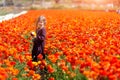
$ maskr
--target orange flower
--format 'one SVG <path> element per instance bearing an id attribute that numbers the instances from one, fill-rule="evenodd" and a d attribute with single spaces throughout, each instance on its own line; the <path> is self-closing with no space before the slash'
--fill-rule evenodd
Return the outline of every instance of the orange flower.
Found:
<path id="1" fill-rule="evenodd" d="M 35 73 L 35 71 L 31 70 L 29 71 L 29 75 L 34 75 Z"/>
<path id="2" fill-rule="evenodd" d="M 48 58 L 51 62 L 55 63 L 58 59 L 58 57 L 57 57 L 53 54 L 49 55 L 48 54 Z"/>
<path id="3" fill-rule="evenodd" d="M 12 73 L 12 75 L 16 76 L 17 74 L 18 76 L 19 70 L 18 69 L 14 69 Z"/>
<path id="4" fill-rule="evenodd" d="M 39 74 L 35 74 L 32 76 L 33 80 L 40 80 L 41 76 Z"/>
<path id="5" fill-rule="evenodd" d="M 85 70 L 83 74 L 88 75 L 90 75 L 90 71 L 89 70 Z"/>
<path id="6" fill-rule="evenodd" d="M 68 68 L 69 67 L 65 66 L 60 67 L 62 68 L 62 70 L 66 72 L 67 70 L 68 72 Z"/>
<path id="7" fill-rule="evenodd" d="M 12 80 L 18 80 L 18 78 L 12 78 Z"/>
<path id="8" fill-rule="evenodd" d="M 4 68 L 0 68 L 0 80 L 6 80 L 8 77 L 6 70 Z"/>
<path id="9" fill-rule="evenodd" d="M 49 73 L 53 73 L 55 71 L 54 68 L 53 69 L 51 65 L 48 65 L 47 68 Z"/>
<path id="10" fill-rule="evenodd" d="M 58 62 L 58 66 L 60 66 L 61 67 L 66 65 L 66 64 L 65 60 L 62 60 Z"/>
<path id="11" fill-rule="evenodd" d="M 117 80 L 117 76 L 112 74 L 113 75 L 109 75 L 108 78 L 111 80 Z"/>
<path id="12" fill-rule="evenodd" d="M 28 67 L 24 67 L 25 72 L 26 71 L 29 71 L 29 68 Z"/>

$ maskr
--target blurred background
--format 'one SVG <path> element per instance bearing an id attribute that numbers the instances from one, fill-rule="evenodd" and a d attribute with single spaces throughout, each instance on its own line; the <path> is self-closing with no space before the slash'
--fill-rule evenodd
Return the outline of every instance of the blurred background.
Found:
<path id="1" fill-rule="evenodd" d="M 91 10 L 107 10 L 105 11 L 112 10 L 118 10 L 120 7 L 120 0 L 0 0 L 0 15 L 4 15 L 11 12 L 17 13 L 24 10 L 43 9 L 76 9 Z"/>

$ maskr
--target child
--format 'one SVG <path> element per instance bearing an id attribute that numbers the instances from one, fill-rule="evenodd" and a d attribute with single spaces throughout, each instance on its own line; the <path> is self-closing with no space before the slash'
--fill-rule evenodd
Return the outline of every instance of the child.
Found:
<path id="1" fill-rule="evenodd" d="M 46 31 L 45 27 L 46 23 L 46 18 L 44 16 L 40 16 L 37 21 L 36 26 L 36 35 L 33 31 L 31 34 L 32 37 L 33 35 L 33 43 L 32 56 L 32 61 L 37 61 L 37 56 L 40 54 L 42 54 L 44 60 L 45 58 L 44 49 L 45 43 Z"/>

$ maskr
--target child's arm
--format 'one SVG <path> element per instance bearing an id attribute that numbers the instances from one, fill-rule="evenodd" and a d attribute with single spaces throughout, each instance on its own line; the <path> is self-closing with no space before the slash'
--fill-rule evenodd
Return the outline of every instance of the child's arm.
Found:
<path id="1" fill-rule="evenodd" d="M 45 40 L 46 35 L 46 31 L 44 27 L 41 31 L 42 31 L 42 34 L 38 34 L 37 37 L 37 39 L 42 41 Z"/>

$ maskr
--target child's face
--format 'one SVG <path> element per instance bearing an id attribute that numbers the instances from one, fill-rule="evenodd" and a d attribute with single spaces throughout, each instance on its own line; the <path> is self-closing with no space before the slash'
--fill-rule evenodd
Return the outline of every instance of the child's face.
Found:
<path id="1" fill-rule="evenodd" d="M 43 26 L 44 26 L 44 22 L 41 20 L 40 20 L 37 25 L 39 28 Z"/>

